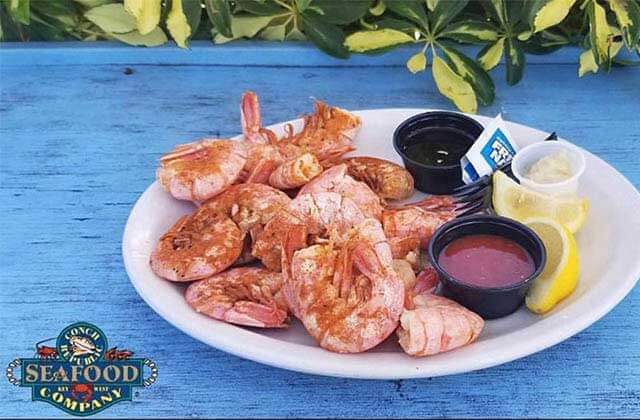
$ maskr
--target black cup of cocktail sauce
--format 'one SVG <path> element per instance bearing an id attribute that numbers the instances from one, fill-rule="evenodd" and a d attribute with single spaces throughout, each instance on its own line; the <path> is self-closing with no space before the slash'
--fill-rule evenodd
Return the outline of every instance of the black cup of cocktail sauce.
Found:
<path id="1" fill-rule="evenodd" d="M 505 316 L 517 310 L 523 302 L 525 295 L 533 280 L 539 276 L 543 269 L 546 261 L 546 250 L 540 238 L 530 229 L 517 221 L 502 217 L 486 215 L 476 215 L 455 219 L 441 226 L 431 238 L 428 248 L 428 252 L 431 263 L 440 276 L 441 290 L 443 295 L 456 301 L 486 319 L 492 319 Z M 467 267 L 456 267 L 459 273 L 465 272 L 464 268 L 469 268 L 467 272 L 485 280 L 475 281 L 455 277 L 441 265 L 444 254 L 461 239 L 472 242 L 479 238 L 481 242 L 486 237 L 497 238 L 495 242 L 513 250 L 519 249 L 516 254 L 526 252 L 531 264 L 531 270 L 523 277 L 514 276 L 513 280 L 499 285 L 491 284 L 492 269 L 496 277 L 505 275 L 506 260 L 489 263 L 485 260 L 475 262 L 470 259 L 470 254 L 461 254 L 460 264 L 472 264 Z M 508 254 L 493 251 L 493 257 L 505 258 Z"/>
<path id="2" fill-rule="evenodd" d="M 484 128 L 479 122 L 462 114 L 443 111 L 434 111 L 416 115 L 406 120 L 398 126 L 393 135 L 393 142 L 395 150 L 401 157 L 406 168 L 414 178 L 416 188 L 423 192 L 433 194 L 450 194 L 454 188 L 463 185 L 460 160 L 480 135 Z"/>

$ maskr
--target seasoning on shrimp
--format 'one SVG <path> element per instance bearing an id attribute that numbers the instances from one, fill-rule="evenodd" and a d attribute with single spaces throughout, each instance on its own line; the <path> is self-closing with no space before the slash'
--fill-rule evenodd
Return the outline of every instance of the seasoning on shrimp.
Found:
<path id="1" fill-rule="evenodd" d="M 374 347 L 386 339 L 397 328 L 404 301 L 404 284 L 393 269 L 391 252 L 379 222 L 374 219 L 366 219 L 351 231 L 348 240 L 341 244 L 332 241 L 308 247 L 299 242 L 301 225 L 292 227 L 284 243 L 283 261 L 284 293 L 292 312 L 300 319 L 307 330 L 323 348 L 340 353 L 351 353 L 362 352 Z"/>
<path id="2" fill-rule="evenodd" d="M 252 253 L 268 268 L 275 271 L 281 271 L 282 243 L 288 232 L 294 226 L 300 226 L 305 244 L 308 237 L 327 237 L 333 233 L 333 240 L 340 240 L 348 233 L 349 229 L 364 220 L 364 216 L 356 204 L 352 201 L 336 193 L 328 192 L 305 194 L 299 195 L 273 217 L 267 224 L 254 243 Z"/>
<path id="3" fill-rule="evenodd" d="M 456 206 L 454 201 L 451 197 L 443 196 L 433 196 L 421 201 L 397 207 L 386 208 L 382 214 L 382 222 L 385 233 L 390 242 L 394 257 L 400 259 L 404 258 L 410 253 L 426 247 L 437 228 L 456 216 Z"/>
<path id="4" fill-rule="evenodd" d="M 202 201 L 217 195 L 238 179 L 246 163 L 248 151 L 244 143 L 230 140 L 205 139 L 201 141 L 177 146 L 173 151 L 163 156 L 160 161 L 160 166 L 157 170 L 157 178 L 161 185 L 175 198 L 183 200 Z"/>
<path id="5" fill-rule="evenodd" d="M 406 199 L 413 194 L 414 186 L 414 180 L 410 173 L 403 167 L 392 162 L 372 157 L 351 157 L 340 160 L 336 163 L 347 165 L 347 173 L 356 180 L 366 183 L 377 195 L 383 199 L 396 200 Z"/>
<path id="6" fill-rule="evenodd" d="M 223 321 L 240 325 L 267 328 L 278 328 L 287 326 L 288 308 L 285 300 L 281 292 L 282 284 L 282 275 L 262 268 L 254 267 L 241 267 L 232 269 L 205 279 L 192 283 L 187 289 L 185 295 L 186 300 L 196 311 Z"/>
<path id="7" fill-rule="evenodd" d="M 307 184 L 300 190 L 299 194 L 304 194 L 318 192 L 333 192 L 338 193 L 356 203 L 366 217 L 371 217 L 379 220 L 383 209 L 381 199 L 365 183 L 357 181 L 347 174 L 347 167 L 344 163 L 333 167 L 327 170 Z"/>
<path id="8" fill-rule="evenodd" d="M 155 274 L 168 280 L 181 282 L 195 280 L 207 277 L 222 271 L 232 265 L 237 259 L 242 251 L 243 239 L 242 233 L 235 223 L 228 217 L 207 207 L 203 207 L 191 215 L 183 216 L 160 239 L 150 258 L 150 265 Z"/>

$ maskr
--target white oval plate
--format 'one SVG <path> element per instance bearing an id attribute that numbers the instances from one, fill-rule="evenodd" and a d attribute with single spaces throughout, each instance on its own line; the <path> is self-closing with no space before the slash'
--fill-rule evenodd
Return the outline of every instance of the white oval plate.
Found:
<path id="1" fill-rule="evenodd" d="M 546 316 L 535 316 L 524 308 L 507 317 L 488 322 L 479 339 L 471 345 L 446 353 L 424 358 L 412 358 L 401 352 L 394 333 L 385 343 L 366 353 L 346 355 L 333 353 L 320 348 L 296 320 L 287 330 L 264 330 L 239 327 L 221 322 L 197 313 L 188 306 L 183 297 L 184 286 L 160 279 L 151 271 L 148 263 L 150 254 L 158 239 L 181 215 L 191 211 L 193 205 L 172 199 L 156 182 L 147 189 L 136 203 L 128 219 L 123 238 L 123 254 L 126 270 L 137 292 L 157 313 L 180 330 L 205 343 L 238 356 L 273 366 L 307 373 L 354 378 L 389 379 L 438 376 L 460 373 L 493 366 L 526 356 L 556 344 L 585 329 L 612 309 L 634 286 L 640 276 L 640 262 L 637 241 L 640 236 L 640 194 L 620 173 L 599 158 L 585 151 L 587 167 L 582 180 L 580 193 L 589 197 L 591 205 L 588 221 L 577 236 L 581 254 L 581 277 L 577 290 Z M 363 119 L 363 126 L 356 140 L 357 150 L 354 154 L 375 156 L 401 163 L 391 144 L 392 132 L 404 119 L 426 110 L 414 109 L 385 109 L 355 112 Z M 517 142 L 522 145 L 546 138 L 546 133 L 519 124 L 509 123 L 509 127 Z M 282 123 L 271 128 L 282 133 Z M 483 124 L 489 120 L 485 117 L 475 116 Z"/>

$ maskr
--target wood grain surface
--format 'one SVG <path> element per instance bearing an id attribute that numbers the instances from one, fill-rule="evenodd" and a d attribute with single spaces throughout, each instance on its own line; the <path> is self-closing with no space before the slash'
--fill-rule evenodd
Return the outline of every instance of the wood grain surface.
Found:
<path id="1" fill-rule="evenodd" d="M 393 62 L 334 62 L 308 47 L 280 48 L 199 47 L 193 53 L 201 57 L 219 54 L 230 60 L 235 54 L 242 65 L 216 64 L 216 60 L 188 61 L 189 53 L 173 48 L 146 50 L 99 44 L 74 48 L 67 43 L 59 56 L 47 49 L 48 58 L 38 57 L 44 49 L 4 44 L 0 50 L 0 210 L 2 214 L 0 317 L 0 363 L 32 355 L 35 341 L 54 336 L 67 324 L 81 320 L 98 324 L 108 336 L 111 344 L 131 349 L 158 362 L 160 379 L 153 387 L 97 416 L 212 416 L 217 417 L 272 416 L 316 417 L 320 416 L 413 417 L 440 416 L 597 416 L 640 417 L 640 291 L 636 287 L 616 308 L 590 328 L 552 348 L 505 365 L 461 375 L 421 380 L 391 381 L 364 381 L 310 376 L 264 366 L 220 352 L 190 338 L 161 319 L 137 296 L 124 270 L 120 247 L 124 224 L 135 200 L 153 180 L 158 157 L 175 144 L 206 136 L 228 137 L 239 133 L 238 99 L 244 90 L 253 89 L 260 95 L 267 124 L 290 119 L 310 109 L 312 96 L 349 109 L 396 107 L 453 108 L 436 90 L 429 74 L 412 75 Z M 559 134 L 610 162 L 638 188 L 640 176 L 640 68 L 617 68 L 610 74 L 577 78 L 577 67 L 563 55 L 529 65 L 522 83 L 510 89 L 504 83 L 504 66 L 494 70 L 498 96 L 493 106 L 478 111 L 485 116 L 502 112 L 504 118 Z M 28 389 L 16 389 L 3 380 L 0 386 L 0 416 L 64 416 L 62 412 L 44 403 L 31 403 Z M 244 54 L 264 54 L 262 65 Z"/>

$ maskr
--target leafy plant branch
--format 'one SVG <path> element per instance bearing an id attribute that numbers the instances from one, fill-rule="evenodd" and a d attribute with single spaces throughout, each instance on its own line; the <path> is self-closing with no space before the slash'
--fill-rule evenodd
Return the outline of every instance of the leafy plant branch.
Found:
<path id="1" fill-rule="evenodd" d="M 515 86 L 523 77 L 526 65 L 526 54 L 546 54 L 568 45 L 579 45 L 583 50 L 579 57 L 578 76 L 623 65 L 638 65 L 637 61 L 620 59 L 618 55 L 624 48 L 640 57 L 640 0 L 119 0 L 0 0 L 0 39 L 7 41 L 50 40 L 115 40 L 132 45 L 151 47 L 167 43 L 170 37 L 180 47 L 187 48 L 191 39 L 211 39 L 218 44 L 241 39 L 254 38 L 275 41 L 309 41 L 328 54 L 347 59 L 352 53 L 381 54 L 403 45 L 416 45 L 416 51 L 407 60 L 406 67 L 413 74 L 424 72 L 430 62 L 432 77 L 439 91 L 463 111 L 476 112 L 478 105 L 490 105 L 495 97 L 495 87 L 489 72 L 504 61 L 507 84 Z M 465 44 L 476 44 L 482 47 L 476 57 L 469 57 L 458 48 Z"/>

